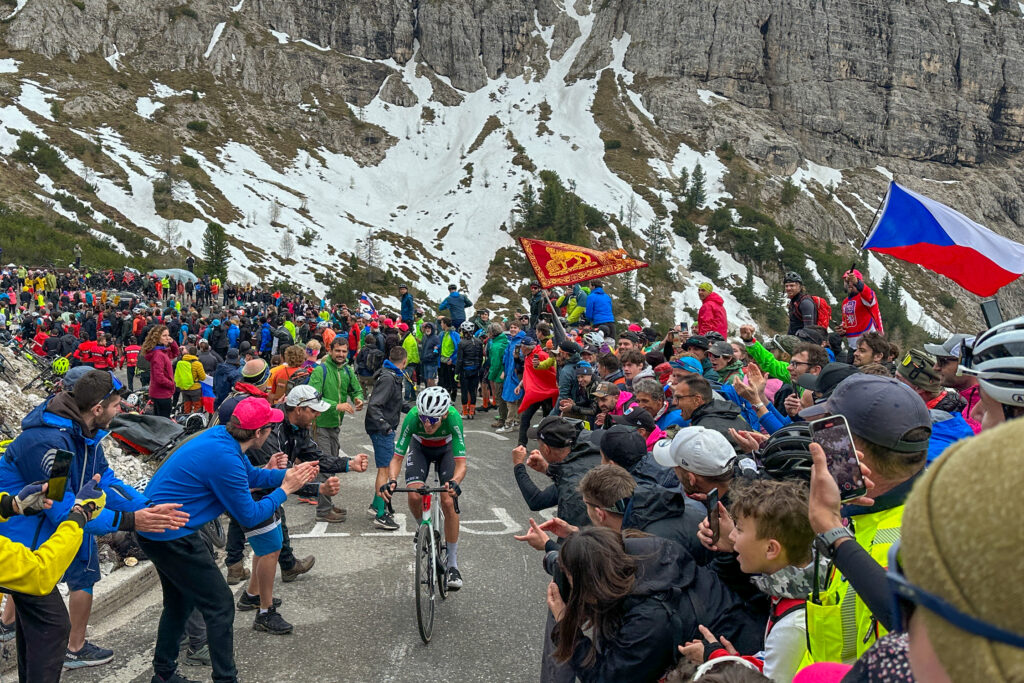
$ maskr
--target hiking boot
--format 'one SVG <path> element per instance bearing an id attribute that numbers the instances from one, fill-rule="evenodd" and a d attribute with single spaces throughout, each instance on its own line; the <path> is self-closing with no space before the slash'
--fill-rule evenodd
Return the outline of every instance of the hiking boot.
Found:
<path id="1" fill-rule="evenodd" d="M 275 635 L 283 635 L 292 633 L 293 629 L 292 625 L 283 619 L 280 614 L 276 611 L 276 607 L 272 607 L 266 612 L 257 614 L 254 620 L 253 629 L 257 631 L 263 631 Z"/>
<path id="2" fill-rule="evenodd" d="M 388 531 L 394 531 L 399 529 L 399 525 L 395 521 L 393 517 L 390 513 L 385 513 L 384 515 L 376 517 L 374 521 L 374 527 L 380 529 Z"/>
<path id="3" fill-rule="evenodd" d="M 6 642 L 15 638 L 16 628 L 14 621 L 10 625 L 0 622 L 0 642 Z"/>
<path id="4" fill-rule="evenodd" d="M 197 650 L 193 650 L 190 646 L 186 651 L 185 664 L 195 666 L 211 666 L 211 661 L 208 644 L 205 644 Z"/>
<path id="5" fill-rule="evenodd" d="M 311 570 L 315 563 L 315 557 L 311 555 L 301 559 L 297 559 L 295 563 L 290 569 L 286 570 L 282 569 L 281 573 L 283 582 L 286 583 L 294 581 L 301 575 Z"/>
<path id="6" fill-rule="evenodd" d="M 338 507 L 336 506 L 332 506 L 332 510 L 337 513 L 347 516 L 347 508 Z"/>
<path id="7" fill-rule="evenodd" d="M 504 421 L 499 418 L 495 420 L 495 421 L 491 423 L 490 428 L 496 430 L 502 428 L 504 425 Z"/>
<path id="8" fill-rule="evenodd" d="M 228 585 L 236 585 L 241 582 L 250 578 L 251 573 L 249 569 L 246 569 L 242 561 L 228 566 L 228 570 L 226 578 Z"/>
<path id="9" fill-rule="evenodd" d="M 93 644 L 86 641 L 81 649 L 76 652 L 66 649 L 65 660 L 63 666 L 66 669 L 73 669 L 103 665 L 109 663 L 113 658 L 114 654 L 113 650 L 101 648 Z"/>
<path id="10" fill-rule="evenodd" d="M 457 567 L 450 567 L 447 572 L 447 586 L 450 591 L 457 591 L 463 587 L 463 579 Z"/>
<path id="11" fill-rule="evenodd" d="M 346 514 L 339 513 L 336 509 L 333 508 L 325 512 L 317 512 L 315 519 L 316 522 L 338 523 L 344 522 L 348 518 Z"/>
<path id="12" fill-rule="evenodd" d="M 243 589 L 240 594 L 236 603 L 237 611 L 250 611 L 258 609 L 260 606 L 260 595 L 250 597 L 247 592 Z M 282 599 L 275 597 L 272 601 L 272 606 L 276 608 L 282 604 Z"/>

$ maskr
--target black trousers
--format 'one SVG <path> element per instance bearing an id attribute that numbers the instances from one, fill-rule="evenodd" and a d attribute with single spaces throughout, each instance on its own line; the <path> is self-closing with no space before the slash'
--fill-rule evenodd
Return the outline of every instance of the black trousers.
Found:
<path id="1" fill-rule="evenodd" d="M 59 681 L 64 661 L 64 657 L 71 628 L 69 616 L 60 593 L 55 589 L 45 596 L 32 596 L 14 592 L 10 593 L 16 608 L 16 627 L 18 667 L 18 678 L 21 683 L 47 683 Z"/>
<path id="2" fill-rule="evenodd" d="M 214 682 L 232 683 L 238 679 L 233 654 L 233 625 L 235 610 L 233 595 L 218 567 L 197 532 L 188 536 L 168 541 L 152 541 L 140 536 L 139 541 L 141 547 L 157 569 L 163 592 L 163 609 L 159 623 L 153 662 L 155 673 L 163 679 L 170 678 L 176 670 L 180 643 L 188 620 L 195 607 L 200 611 L 206 624 Z"/>
<path id="3" fill-rule="evenodd" d="M 438 368 L 438 384 L 450 394 L 452 402 L 456 402 L 457 390 L 457 386 L 455 378 L 455 372 L 454 365 L 446 364 L 442 362 Z"/>
<path id="4" fill-rule="evenodd" d="M 461 374 L 460 379 L 462 394 L 462 403 L 465 405 L 475 405 L 480 381 L 480 368 L 464 369 Z"/>
<path id="5" fill-rule="evenodd" d="M 151 398 L 149 399 L 152 401 L 155 415 L 167 418 L 171 417 L 173 402 L 173 398 Z"/>
<path id="6" fill-rule="evenodd" d="M 548 399 L 531 404 L 527 407 L 520 416 L 519 437 L 518 445 L 526 446 L 528 442 L 528 437 L 527 435 L 531 425 L 531 420 L 539 409 L 544 417 L 553 410 L 553 401 Z"/>
<path id="7" fill-rule="evenodd" d="M 136 368 L 135 366 L 126 366 L 127 385 L 129 392 L 134 392 L 134 380 L 135 376 Z"/>

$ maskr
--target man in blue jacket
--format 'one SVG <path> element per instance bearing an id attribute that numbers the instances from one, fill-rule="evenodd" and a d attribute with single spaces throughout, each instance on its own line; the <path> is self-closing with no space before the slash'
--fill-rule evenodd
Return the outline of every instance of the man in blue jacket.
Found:
<path id="1" fill-rule="evenodd" d="M 400 314 L 401 320 L 411 327 L 414 322 L 415 307 L 413 298 L 406 285 L 399 285 L 399 294 L 401 305 Z"/>
<path id="2" fill-rule="evenodd" d="M 443 311 L 447 310 L 452 321 L 453 328 L 458 329 L 467 318 L 466 309 L 472 307 L 472 303 L 465 294 L 459 293 L 455 284 L 449 284 L 449 295 L 440 303 L 439 310 Z"/>
<path id="3" fill-rule="evenodd" d="M 94 475 L 101 475 L 99 486 L 106 494 L 106 508 L 85 526 L 87 537 L 64 577 L 69 589 L 70 622 L 61 597 L 56 590 L 43 597 L 16 595 L 14 601 L 20 619 L 45 620 L 62 639 L 70 632 L 65 653 L 57 638 L 51 644 L 55 681 L 61 668 L 75 668 L 105 664 L 113 658 L 113 651 L 95 646 L 84 639 L 91 609 L 93 585 L 101 579 L 95 537 L 119 530 L 132 530 L 158 532 L 184 525 L 188 519 L 171 500 L 164 505 L 149 507 L 145 497 L 119 479 L 107 463 L 101 443 L 110 420 L 119 412 L 121 387 L 110 372 L 91 369 L 75 382 L 71 390 L 60 393 L 36 407 L 22 422 L 22 433 L 11 443 L 0 462 L 0 489 L 15 496 L 25 485 L 48 480 L 58 450 L 72 453 L 64 496 L 41 515 L 15 518 L 0 527 L 1 534 L 34 550 L 47 541 L 74 505 L 76 494 Z"/>
<path id="4" fill-rule="evenodd" d="M 508 405 L 508 411 L 504 426 L 496 430 L 502 432 L 510 432 L 517 428 L 518 420 L 518 402 L 523 396 L 520 388 L 521 378 L 517 371 L 516 356 L 516 350 L 528 335 L 517 322 L 511 322 L 508 326 L 509 343 L 505 350 L 503 360 L 504 371 L 502 377 L 502 398 Z M 536 339 L 532 337 L 535 344 Z"/>
<path id="5" fill-rule="evenodd" d="M 318 475 L 318 461 L 306 461 L 288 469 L 270 469 L 281 465 L 286 456 L 275 457 L 263 470 L 254 468 L 244 453 L 265 444 L 273 425 L 284 420 L 282 411 L 272 408 L 264 398 L 250 397 L 239 402 L 227 424 L 215 426 L 184 442 L 155 474 L 145 492 L 153 502 L 180 501 L 190 518 L 186 526 L 159 534 L 139 533 L 139 544 L 157 569 L 163 592 L 163 610 L 159 624 L 153 662 L 155 671 L 154 682 L 182 680 L 175 674 L 181 636 L 193 607 L 201 612 L 206 624 L 214 681 L 234 681 L 238 678 L 233 655 L 234 599 L 224 577 L 196 531 L 226 511 L 244 527 L 255 527 L 270 518 L 287 497 Z M 273 489 L 269 494 L 256 502 L 249 489 Z M 269 614 L 274 608 L 272 604 L 265 611 L 262 605 L 259 612 Z"/>
<path id="6" fill-rule="evenodd" d="M 615 339 L 615 320 L 611 299 L 604 291 L 600 281 L 595 280 L 590 282 L 591 291 L 586 300 L 585 314 L 588 321 L 594 326 L 603 331 L 606 339 Z"/>
<path id="7" fill-rule="evenodd" d="M 238 349 L 240 332 L 239 321 L 237 317 L 232 317 L 230 320 L 230 325 L 227 331 L 227 335 L 229 347 L 234 349 Z"/>
<path id="8" fill-rule="evenodd" d="M 271 354 L 273 346 L 273 329 L 267 318 L 263 316 L 262 320 L 259 350 L 260 355 L 269 363 L 271 360 Z"/>

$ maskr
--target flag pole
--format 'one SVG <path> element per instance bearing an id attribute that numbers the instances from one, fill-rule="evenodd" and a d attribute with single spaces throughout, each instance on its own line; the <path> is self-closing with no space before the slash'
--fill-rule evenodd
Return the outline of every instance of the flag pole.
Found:
<path id="1" fill-rule="evenodd" d="M 550 300 L 546 291 L 542 289 L 542 295 L 549 309 L 552 313 L 552 320 L 554 331 L 554 339 L 556 346 L 568 339 L 567 334 L 561 323 L 557 310 Z"/>
<path id="2" fill-rule="evenodd" d="M 887 204 L 895 181 L 890 181 L 890 184 L 887 189 L 886 193 L 877 207 L 872 219 L 869 230 L 862 245 L 861 249 L 864 249 L 864 245 L 870 240 L 871 236 L 877 228 L 877 221 L 879 216 L 883 209 Z"/>

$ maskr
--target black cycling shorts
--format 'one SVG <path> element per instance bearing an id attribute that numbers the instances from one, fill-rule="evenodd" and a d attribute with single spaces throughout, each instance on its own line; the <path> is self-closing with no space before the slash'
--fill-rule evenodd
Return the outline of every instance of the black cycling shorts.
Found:
<path id="1" fill-rule="evenodd" d="M 410 451 L 406 459 L 406 485 L 417 482 L 426 484 L 430 466 L 433 463 L 443 485 L 453 479 L 455 468 L 455 461 L 451 444 L 440 447 L 424 447 L 419 441 L 412 439 L 410 446 Z"/>

